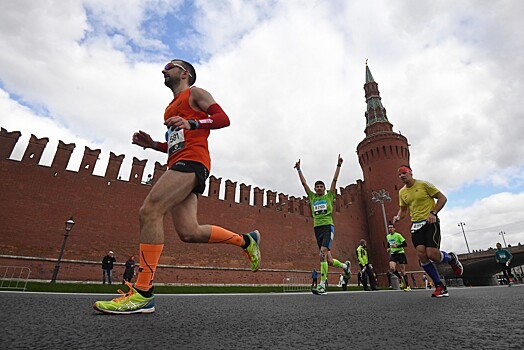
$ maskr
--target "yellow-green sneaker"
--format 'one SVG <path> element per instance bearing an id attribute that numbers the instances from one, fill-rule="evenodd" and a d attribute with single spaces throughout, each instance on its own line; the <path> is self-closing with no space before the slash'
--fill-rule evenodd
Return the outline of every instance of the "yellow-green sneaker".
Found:
<path id="1" fill-rule="evenodd" d="M 312 288 L 311 290 L 313 294 L 320 295 L 326 295 L 327 293 L 325 286 L 323 286 L 320 284 L 316 287 L 318 288 Z"/>
<path id="2" fill-rule="evenodd" d="M 260 234 L 258 230 L 249 233 L 245 236 L 249 236 L 250 240 L 250 244 L 247 248 L 243 250 L 243 253 L 249 258 L 250 262 L 250 267 L 253 272 L 257 272 L 259 268 L 260 264 L 261 257 L 260 250 L 260 246 L 259 248 L 261 237 L 260 239 Z"/>
<path id="3" fill-rule="evenodd" d="M 144 297 L 134 289 L 130 283 L 126 281 L 126 285 L 130 288 L 128 294 L 119 289 L 117 292 L 123 295 L 110 301 L 98 301 L 93 304 L 94 309 L 100 312 L 110 314 L 124 314 L 147 313 L 152 313 L 155 311 L 154 302 L 154 295 L 148 298 Z"/>

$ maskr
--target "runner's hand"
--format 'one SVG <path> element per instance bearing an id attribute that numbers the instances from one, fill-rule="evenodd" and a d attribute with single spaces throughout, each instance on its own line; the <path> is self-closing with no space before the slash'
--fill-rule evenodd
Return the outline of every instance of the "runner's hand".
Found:
<path id="1" fill-rule="evenodd" d="M 143 131 L 138 131 L 133 134 L 132 140 L 132 144 L 135 144 L 145 148 L 151 148 L 155 146 L 157 142 L 154 142 L 149 134 Z"/>
<path id="2" fill-rule="evenodd" d="M 167 119 L 164 124 L 169 128 L 172 128 L 173 130 L 184 129 L 190 130 L 192 128 L 191 127 L 188 121 L 183 118 L 179 116 L 175 116 Z"/>

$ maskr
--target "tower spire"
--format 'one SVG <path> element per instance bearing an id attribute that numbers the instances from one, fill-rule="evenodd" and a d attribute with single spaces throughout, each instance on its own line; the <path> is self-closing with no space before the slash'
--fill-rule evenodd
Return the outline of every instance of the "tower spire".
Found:
<path id="1" fill-rule="evenodd" d="M 365 114 L 366 122 L 366 127 L 365 132 L 367 137 L 377 132 L 392 132 L 392 124 L 390 124 L 387 117 L 386 110 L 382 104 L 379 89 L 378 91 L 378 86 L 373 77 L 366 60 L 366 69 L 364 89 L 367 107 Z"/>
<path id="2" fill-rule="evenodd" d="M 367 58 L 365 63 L 366 65 L 366 77 L 365 82 L 367 83 L 374 82 L 374 79 L 367 64 L 368 60 Z"/>

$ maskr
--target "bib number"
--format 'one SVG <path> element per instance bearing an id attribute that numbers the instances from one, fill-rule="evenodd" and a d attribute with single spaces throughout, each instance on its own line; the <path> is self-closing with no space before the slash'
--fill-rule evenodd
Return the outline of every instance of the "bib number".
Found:
<path id="1" fill-rule="evenodd" d="M 169 156 L 179 151 L 184 148 L 185 144 L 184 131 L 184 129 L 180 129 L 176 130 L 169 129 L 166 134 L 166 137 L 168 145 L 168 152 Z"/>
<path id="2" fill-rule="evenodd" d="M 424 226 L 426 223 L 426 221 L 424 219 L 423 221 L 415 222 L 412 223 L 411 229 L 411 233 L 414 233 Z"/>
<path id="3" fill-rule="evenodd" d="M 327 213 L 327 202 L 324 200 L 316 202 L 313 203 L 313 211 L 315 215 L 323 214 Z"/>

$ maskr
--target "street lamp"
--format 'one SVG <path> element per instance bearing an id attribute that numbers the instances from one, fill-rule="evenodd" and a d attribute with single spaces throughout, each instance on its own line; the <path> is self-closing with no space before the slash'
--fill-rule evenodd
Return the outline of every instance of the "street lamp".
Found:
<path id="1" fill-rule="evenodd" d="M 377 192 L 376 191 L 372 191 L 372 199 L 371 197 L 372 202 L 376 203 L 380 203 L 381 205 L 383 216 L 384 223 L 385 227 L 386 235 L 388 234 L 388 227 L 385 210 L 384 204 L 384 200 L 391 201 L 391 198 L 389 194 L 385 189 L 382 189 Z"/>
<path id="2" fill-rule="evenodd" d="M 500 234 L 498 235 L 501 235 L 503 239 L 504 243 L 504 246 L 507 247 L 507 245 L 505 239 L 505 234 L 507 234 L 503 231 L 502 231 L 498 233 Z"/>
<path id="3" fill-rule="evenodd" d="M 54 269 L 50 283 L 54 283 L 56 282 L 56 278 L 59 270 L 61 260 L 64 250 L 67 239 L 75 223 L 72 216 L 65 222 L 65 230 L 64 239 L 62 245 L 57 262 Z"/>
<path id="4" fill-rule="evenodd" d="M 463 225 L 464 226 L 467 224 L 463 222 L 459 222 L 458 225 L 459 226 L 463 229 L 462 230 L 466 244 L 468 251 L 468 253 L 470 253 L 470 249 L 467 241 L 464 229 Z"/>

